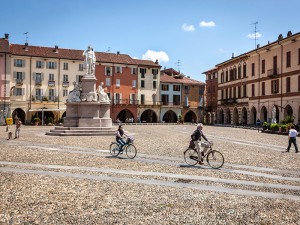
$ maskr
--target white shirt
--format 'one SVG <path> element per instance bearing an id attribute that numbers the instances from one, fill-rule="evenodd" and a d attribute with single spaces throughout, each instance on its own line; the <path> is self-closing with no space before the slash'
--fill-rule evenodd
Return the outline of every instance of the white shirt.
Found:
<path id="1" fill-rule="evenodd" d="M 294 129 L 290 129 L 289 133 L 289 137 L 292 137 L 293 138 L 297 136 L 298 134 L 298 132 Z"/>

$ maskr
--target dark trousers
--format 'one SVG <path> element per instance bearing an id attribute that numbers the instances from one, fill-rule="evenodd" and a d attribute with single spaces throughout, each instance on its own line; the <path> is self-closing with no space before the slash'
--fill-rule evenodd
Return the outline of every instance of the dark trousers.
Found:
<path id="1" fill-rule="evenodd" d="M 296 137 L 291 137 L 290 139 L 289 137 L 289 142 L 287 150 L 287 152 L 288 150 L 289 152 L 292 142 L 295 148 L 295 151 L 298 152 L 298 147 L 296 141 Z"/>
<path id="2" fill-rule="evenodd" d="M 121 150 L 125 144 L 126 144 L 124 140 L 122 139 L 117 139 L 117 141 L 121 146 Z"/>

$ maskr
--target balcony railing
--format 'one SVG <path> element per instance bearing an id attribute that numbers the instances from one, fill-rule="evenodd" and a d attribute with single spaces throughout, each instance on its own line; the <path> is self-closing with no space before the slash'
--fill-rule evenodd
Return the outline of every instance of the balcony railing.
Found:
<path id="1" fill-rule="evenodd" d="M 267 76 L 271 78 L 276 77 L 280 76 L 279 75 L 279 68 L 272 68 L 274 69 L 267 70 Z"/>
<path id="2" fill-rule="evenodd" d="M 236 104 L 237 102 L 237 100 L 232 98 L 230 99 L 222 99 L 221 102 L 222 105 L 227 105 Z"/>
<path id="3" fill-rule="evenodd" d="M 48 81 L 48 86 L 50 87 L 54 87 L 55 85 L 55 81 Z"/>
<path id="4" fill-rule="evenodd" d="M 63 87 L 69 87 L 69 81 L 63 81 L 62 84 Z"/>
<path id="5" fill-rule="evenodd" d="M 128 99 L 113 99 L 113 101 L 112 101 L 114 105 L 124 105 L 122 104 L 127 105 L 136 105 L 138 104 L 138 100 Z"/>
<path id="6" fill-rule="evenodd" d="M 35 85 L 42 85 L 42 80 L 38 80 L 40 79 L 36 80 L 35 81 Z"/>
<path id="7" fill-rule="evenodd" d="M 58 97 L 56 96 L 50 96 L 38 95 L 34 95 L 36 96 L 32 96 L 32 100 L 33 102 L 38 101 L 43 102 L 41 101 L 45 101 L 50 102 L 48 101 L 56 102 L 58 101 Z"/>
<path id="8" fill-rule="evenodd" d="M 23 83 L 23 79 L 16 79 L 16 84 L 18 85 L 22 85 Z"/>

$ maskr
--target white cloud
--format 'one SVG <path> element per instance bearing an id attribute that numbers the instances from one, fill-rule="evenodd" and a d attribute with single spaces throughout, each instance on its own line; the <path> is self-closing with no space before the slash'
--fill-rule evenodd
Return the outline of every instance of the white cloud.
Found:
<path id="1" fill-rule="evenodd" d="M 144 55 L 143 53 L 142 59 L 144 59 L 149 60 L 149 59 L 155 62 L 157 59 L 159 63 L 163 62 L 167 62 L 169 61 L 169 57 L 165 52 L 161 51 L 157 52 L 152 50 L 147 50 L 147 51 Z"/>
<path id="2" fill-rule="evenodd" d="M 262 36 L 262 34 L 258 32 L 254 33 L 252 33 L 247 35 L 247 38 L 251 39 L 255 39 L 255 33 L 256 35 L 256 39 L 263 37 Z"/>
<path id="3" fill-rule="evenodd" d="M 181 25 L 182 30 L 189 32 L 191 32 L 195 31 L 195 27 L 192 25 L 183 24 L 182 27 Z"/>
<path id="4" fill-rule="evenodd" d="M 212 27 L 216 26 L 215 22 L 211 21 L 207 22 L 205 21 L 201 21 L 199 25 L 201 27 Z"/>

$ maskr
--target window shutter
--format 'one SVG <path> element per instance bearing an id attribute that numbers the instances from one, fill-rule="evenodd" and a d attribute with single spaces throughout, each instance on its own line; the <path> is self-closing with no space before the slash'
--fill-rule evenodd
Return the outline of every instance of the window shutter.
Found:
<path id="1" fill-rule="evenodd" d="M 41 79 L 43 82 L 44 78 L 44 73 L 41 73 Z"/>
<path id="2" fill-rule="evenodd" d="M 114 103 L 116 104 L 117 99 L 116 98 L 116 93 L 114 93 Z"/>
<path id="3" fill-rule="evenodd" d="M 17 60 L 15 58 L 14 60 L 14 66 L 18 65 L 17 64 Z"/>
<path id="4" fill-rule="evenodd" d="M 34 71 L 33 74 L 32 78 L 35 82 L 36 78 L 36 73 Z"/>
<path id="5" fill-rule="evenodd" d="M 25 62 L 27 61 L 23 60 L 22 61 L 22 67 L 25 67 Z"/>
<path id="6" fill-rule="evenodd" d="M 17 77 L 16 73 L 17 74 L 18 73 L 14 71 L 13 74 L 13 78 L 16 79 Z"/>
<path id="7" fill-rule="evenodd" d="M 119 96 L 120 99 L 119 103 L 122 104 L 122 93 L 120 93 Z"/>
<path id="8" fill-rule="evenodd" d="M 25 88 L 20 89 L 22 90 L 22 91 L 21 95 L 24 96 L 25 94 Z"/>
<path id="9" fill-rule="evenodd" d="M 13 91 L 13 95 L 16 96 L 17 92 L 17 88 L 14 88 Z"/>
<path id="10" fill-rule="evenodd" d="M 54 69 L 57 69 L 57 62 L 54 62 Z"/>
<path id="11" fill-rule="evenodd" d="M 43 61 L 41 61 L 41 68 L 45 68 L 44 67 L 45 62 Z"/>
<path id="12" fill-rule="evenodd" d="M 49 66 L 49 62 L 46 63 L 46 67 L 48 70 Z"/>
<path id="13" fill-rule="evenodd" d="M 25 72 L 22 72 L 22 80 L 26 79 L 25 78 Z"/>

